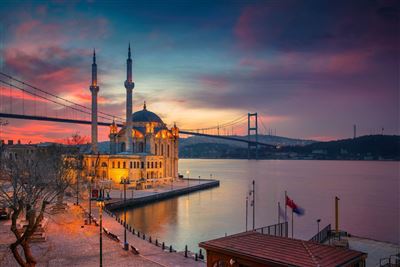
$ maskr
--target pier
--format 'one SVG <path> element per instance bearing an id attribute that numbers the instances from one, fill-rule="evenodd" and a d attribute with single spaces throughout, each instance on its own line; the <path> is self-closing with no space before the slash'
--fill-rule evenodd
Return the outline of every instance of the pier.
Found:
<path id="1" fill-rule="evenodd" d="M 106 203 L 106 209 L 111 212 L 123 208 L 126 204 L 126 206 L 131 208 L 141 206 L 162 200 L 180 196 L 199 191 L 209 189 L 219 186 L 220 182 L 218 180 L 206 179 L 202 179 L 184 178 L 169 185 L 158 187 L 152 189 L 140 190 L 134 190 L 132 198 L 132 190 L 127 189 L 127 196 L 125 204 L 123 199 L 119 190 L 112 190 L 111 195 L 110 195 L 112 199 Z"/>

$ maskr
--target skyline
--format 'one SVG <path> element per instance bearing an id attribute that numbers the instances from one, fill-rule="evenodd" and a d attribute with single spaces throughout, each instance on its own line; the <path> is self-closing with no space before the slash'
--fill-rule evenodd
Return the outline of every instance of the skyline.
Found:
<path id="1" fill-rule="evenodd" d="M 339 1 L 332 4 L 328 2 L 268 1 L 204 2 L 187 3 L 180 1 L 137 3 L 120 2 L 116 5 L 100 1 L 68 1 L 14 3 L 6 1 L 0 11 L 3 18 L 0 28 L 0 67 L 2 71 L 63 97 L 90 106 L 90 68 L 92 50 L 96 48 L 99 86 L 99 110 L 125 117 L 125 68 L 128 43 L 132 45 L 134 88 L 133 99 L 133 111 L 140 110 L 145 99 L 150 110 L 160 115 L 169 126 L 176 122 L 179 128 L 200 128 L 226 122 L 251 112 L 259 112 L 267 128 L 277 129 L 278 135 L 298 138 L 324 140 L 352 137 L 353 124 L 357 124 L 357 135 L 369 134 L 384 127 L 386 134 L 399 134 L 399 122 L 398 59 L 400 50 L 398 35 L 399 11 L 397 1 Z M 24 142 L 32 141 L 65 140 L 77 130 L 63 124 L 10 120 L 10 124 L 2 129 L 2 139 L 20 139 Z M 99 141 L 107 140 L 108 128 L 103 126 L 99 131 Z M 82 135 L 89 136 L 91 126 L 78 126 Z"/>

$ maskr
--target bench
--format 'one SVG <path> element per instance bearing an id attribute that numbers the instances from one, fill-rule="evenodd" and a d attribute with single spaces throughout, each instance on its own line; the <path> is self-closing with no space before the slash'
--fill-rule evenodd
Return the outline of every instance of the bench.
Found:
<path id="1" fill-rule="evenodd" d="M 132 245 L 130 245 L 132 253 L 135 255 L 138 255 L 139 254 L 139 250 L 137 249 Z"/>

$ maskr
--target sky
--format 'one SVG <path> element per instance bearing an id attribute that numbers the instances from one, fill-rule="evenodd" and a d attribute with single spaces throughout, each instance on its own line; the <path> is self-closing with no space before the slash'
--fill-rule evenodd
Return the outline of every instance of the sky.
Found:
<path id="1" fill-rule="evenodd" d="M 148 109 L 156 113 L 170 126 L 174 124 L 183 129 L 201 128 L 221 124 L 257 111 L 260 122 L 260 133 L 267 133 L 271 128 L 276 135 L 305 139 L 330 140 L 353 137 L 353 124 L 357 124 L 357 135 L 380 133 L 384 127 L 384 134 L 399 134 L 399 57 L 400 53 L 399 30 L 399 2 L 390 0 L 334 1 L 292 0 L 234 1 L 95 1 L 13 1 L 3 0 L 0 4 L 0 71 L 6 73 L 52 93 L 89 107 L 92 52 L 96 48 L 98 69 L 99 97 L 99 110 L 124 118 L 127 45 L 131 43 L 133 59 L 133 73 L 135 84 L 133 99 L 134 111 L 141 110 L 145 100 Z M 90 126 L 20 120 L 8 120 L 10 124 L 2 127 L 0 139 L 19 139 L 23 142 L 57 141 L 64 140 L 76 132 L 86 136 L 90 135 Z M 0 85 L 0 111 L 21 113 L 21 97 L 26 109 L 33 108 L 33 99 L 16 91 L 8 94 L 9 87 Z M 63 112 L 43 102 L 40 107 L 53 114 Z M 229 131 L 245 135 L 246 128 L 245 123 Z M 107 127 L 101 127 L 99 140 L 106 141 L 108 132 Z"/>

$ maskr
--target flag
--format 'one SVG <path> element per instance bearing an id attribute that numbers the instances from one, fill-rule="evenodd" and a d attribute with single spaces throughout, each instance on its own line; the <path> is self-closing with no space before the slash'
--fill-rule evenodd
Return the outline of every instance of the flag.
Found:
<path id="1" fill-rule="evenodd" d="M 304 215 L 305 211 L 304 209 L 300 207 L 291 199 L 287 196 L 286 197 L 286 206 L 290 207 L 291 208 L 293 212 L 300 216 L 303 215 Z"/>
<path id="2" fill-rule="evenodd" d="M 285 215 L 285 211 L 282 209 L 280 205 L 279 206 L 279 217 L 283 219 L 285 223 L 287 220 L 287 216 Z"/>

